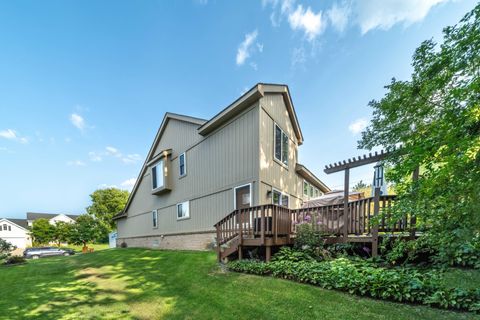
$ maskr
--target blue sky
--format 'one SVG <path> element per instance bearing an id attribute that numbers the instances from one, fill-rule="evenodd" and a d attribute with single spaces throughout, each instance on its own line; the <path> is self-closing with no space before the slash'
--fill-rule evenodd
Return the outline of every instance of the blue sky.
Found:
<path id="1" fill-rule="evenodd" d="M 116 186 L 129 189 L 135 180 L 165 112 L 170 111 L 209 119 L 257 82 L 285 83 L 289 85 L 305 140 L 299 151 L 300 160 L 331 187 L 341 188 L 343 182 L 341 174 L 325 175 L 322 170 L 326 164 L 364 153 L 356 149 L 359 133 L 370 117 L 369 100 L 381 98 L 390 78 L 409 79 L 412 52 L 426 38 L 440 39 L 442 27 L 454 24 L 475 5 L 475 1 L 419 0 L 283 1 L 227 1 L 199 0 L 175 2 L 157 1 L 60 1 L 2 1 L 0 8 L 0 217 L 24 217 L 26 211 L 83 213 L 89 202 L 89 194 L 99 187 Z M 371 167 L 352 171 L 351 181 L 371 180 Z"/>

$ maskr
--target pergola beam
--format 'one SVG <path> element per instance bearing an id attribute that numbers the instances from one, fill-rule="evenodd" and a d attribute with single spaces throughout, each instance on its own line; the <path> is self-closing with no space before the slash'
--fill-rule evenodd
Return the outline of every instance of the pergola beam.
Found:
<path id="1" fill-rule="evenodd" d="M 365 165 L 378 162 L 386 158 L 390 153 L 383 150 L 382 149 L 380 153 L 376 152 L 372 155 L 370 152 L 369 155 L 363 155 L 363 159 L 360 155 L 356 160 L 354 156 L 352 159 L 348 159 L 348 161 L 343 160 L 343 163 L 342 161 L 325 166 L 324 173 L 329 174 Z"/>

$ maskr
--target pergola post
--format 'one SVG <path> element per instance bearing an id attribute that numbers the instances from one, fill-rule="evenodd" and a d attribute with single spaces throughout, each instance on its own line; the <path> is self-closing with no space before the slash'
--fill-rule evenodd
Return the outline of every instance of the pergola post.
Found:
<path id="1" fill-rule="evenodd" d="M 343 232 L 344 242 L 347 242 L 348 232 L 349 205 L 348 207 L 349 199 L 349 168 L 346 168 L 344 174 L 345 172 L 344 183 L 344 219 Z"/>
<path id="2" fill-rule="evenodd" d="M 380 206 L 380 189 L 378 186 L 374 191 L 374 223 L 372 226 L 371 232 L 372 238 L 372 257 L 377 257 L 378 253 L 378 221 L 376 221 L 378 218 Z"/>

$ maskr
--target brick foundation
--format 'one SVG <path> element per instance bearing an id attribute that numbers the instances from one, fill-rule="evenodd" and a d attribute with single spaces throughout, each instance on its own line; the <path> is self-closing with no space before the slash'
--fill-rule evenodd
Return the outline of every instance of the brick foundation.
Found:
<path id="1" fill-rule="evenodd" d="M 157 249 L 186 250 L 209 250 L 213 248 L 214 239 L 216 235 L 212 231 L 212 233 L 179 234 L 177 235 L 151 236 L 142 237 L 122 238 L 117 238 L 117 247 L 120 247 L 123 242 L 127 243 L 127 247 L 139 247 Z"/>

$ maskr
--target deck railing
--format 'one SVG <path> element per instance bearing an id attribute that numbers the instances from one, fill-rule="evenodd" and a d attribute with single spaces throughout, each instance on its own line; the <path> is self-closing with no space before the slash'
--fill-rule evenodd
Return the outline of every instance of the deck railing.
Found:
<path id="1" fill-rule="evenodd" d="M 315 230 L 327 235 L 336 236 L 342 236 L 344 232 L 344 226 L 346 222 L 348 235 L 369 235 L 374 232 L 399 232 L 406 231 L 413 226 L 408 216 L 392 223 L 392 215 L 395 202 L 395 196 L 380 196 L 378 203 L 379 218 L 375 219 L 375 197 L 365 198 L 349 202 L 348 207 L 347 218 L 344 217 L 344 204 L 337 204 L 298 209 L 290 209 L 271 204 L 235 210 L 223 218 L 215 225 L 217 232 L 217 241 L 220 246 L 241 235 L 240 239 L 249 239 L 271 237 L 289 237 L 295 235 L 298 223 L 311 223 Z"/>

